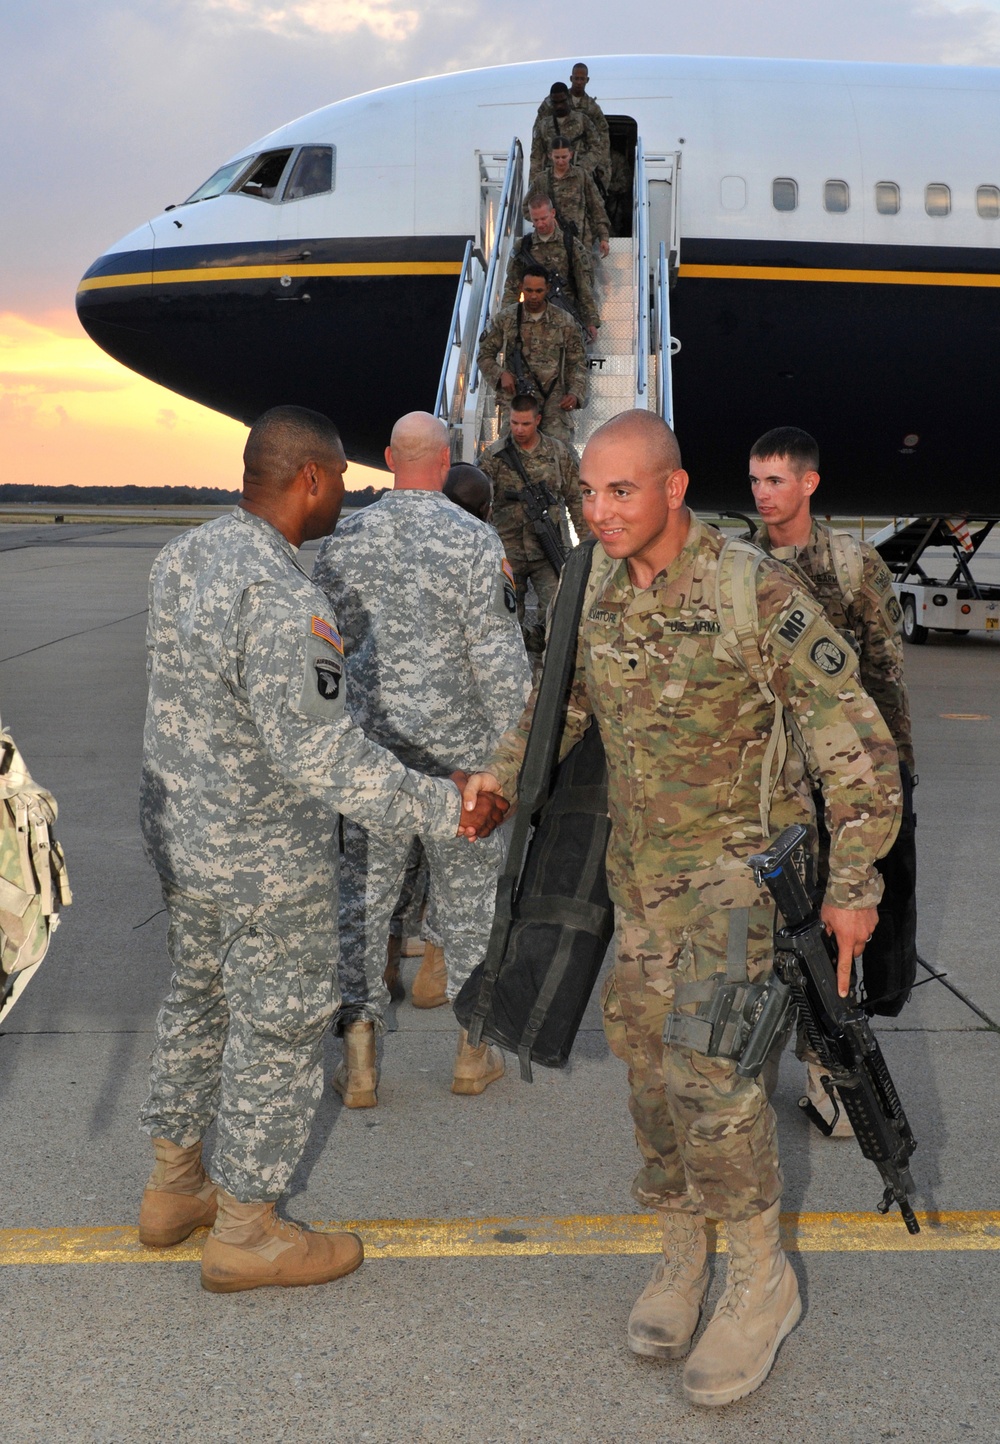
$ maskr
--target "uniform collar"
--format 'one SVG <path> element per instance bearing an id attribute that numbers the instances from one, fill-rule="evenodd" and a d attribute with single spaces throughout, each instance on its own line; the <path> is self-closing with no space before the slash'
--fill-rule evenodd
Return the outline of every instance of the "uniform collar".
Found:
<path id="1" fill-rule="evenodd" d="M 298 566 L 298 550 L 272 523 L 238 505 L 233 512 L 233 517 L 242 524 L 248 526 L 260 536 L 286 555 Z"/>
<path id="2" fill-rule="evenodd" d="M 681 552 L 664 570 L 657 574 L 647 589 L 636 590 L 629 576 L 626 559 L 620 560 L 611 576 L 603 594 L 606 601 L 622 603 L 625 615 L 635 616 L 665 608 L 676 608 L 687 603 L 691 595 L 691 586 L 698 556 L 705 538 L 705 525 L 692 512 L 689 532 Z"/>

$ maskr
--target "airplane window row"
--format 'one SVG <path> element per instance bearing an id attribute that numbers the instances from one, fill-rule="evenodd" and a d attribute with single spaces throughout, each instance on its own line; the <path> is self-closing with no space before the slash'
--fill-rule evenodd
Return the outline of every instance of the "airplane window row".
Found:
<path id="1" fill-rule="evenodd" d="M 331 192 L 335 186 L 336 147 L 327 145 L 305 145 L 295 150 L 289 147 L 252 157 L 244 157 L 221 168 L 191 195 L 184 204 L 210 199 L 228 192 L 243 194 L 265 200 L 286 202 Z"/>
<path id="2" fill-rule="evenodd" d="M 772 181 L 772 203 L 775 210 L 787 212 L 797 210 L 799 198 L 798 184 L 793 178 L 779 177 Z M 930 183 L 924 189 L 924 206 L 927 214 L 936 217 L 949 215 L 952 205 L 951 188 L 944 183 Z M 850 207 L 850 188 L 846 181 L 837 179 L 825 181 L 823 192 L 824 209 L 831 213 L 845 213 Z M 894 182 L 882 181 L 875 184 L 875 202 L 877 213 L 885 215 L 897 214 L 902 207 L 900 186 Z M 1000 186 L 982 185 L 976 189 L 976 208 L 979 216 L 988 219 L 1000 219 Z"/>

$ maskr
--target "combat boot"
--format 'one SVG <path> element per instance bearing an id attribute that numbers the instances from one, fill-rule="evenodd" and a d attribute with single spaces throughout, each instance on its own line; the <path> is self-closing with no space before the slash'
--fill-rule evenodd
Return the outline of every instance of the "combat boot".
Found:
<path id="1" fill-rule="evenodd" d="M 708 1282 L 707 1247 L 704 1216 L 668 1211 L 663 1213 L 663 1257 L 655 1267 L 651 1279 L 637 1300 L 629 1316 L 627 1336 L 629 1348 L 639 1355 L 671 1359 L 681 1358 L 687 1353 L 698 1323 Z"/>
<path id="2" fill-rule="evenodd" d="M 724 1405 L 744 1397 L 762 1385 L 770 1371 L 780 1343 L 795 1326 L 802 1312 L 796 1276 L 781 1248 L 779 1228 L 780 1202 L 770 1208 L 747 1221 L 726 1222 L 729 1256 L 726 1286 L 707 1328 L 685 1364 L 683 1380 L 684 1394 L 691 1403 L 709 1406 Z"/>
<path id="3" fill-rule="evenodd" d="M 183 1148 L 165 1139 L 153 1138 L 155 1161 L 141 1200 L 139 1216 L 139 1242 L 147 1247 L 162 1248 L 182 1242 L 199 1226 L 211 1227 L 217 1217 L 216 1186 L 207 1176 L 203 1167 L 201 1141 Z"/>
<path id="4" fill-rule="evenodd" d="M 827 1124 L 834 1119 L 834 1106 L 821 1081 L 826 1071 L 821 1065 L 811 1062 L 807 1064 L 807 1084 L 806 1097 Z M 836 1123 L 828 1136 L 837 1139 L 855 1137 L 853 1126 L 838 1095 L 840 1110 Z"/>
<path id="5" fill-rule="evenodd" d="M 453 1093 L 463 1095 L 477 1095 L 482 1093 L 490 1083 L 503 1076 L 505 1069 L 503 1054 L 485 1041 L 475 1048 L 470 1047 L 466 1029 L 460 1029 L 451 1089 Z"/>
<path id="6" fill-rule="evenodd" d="M 218 1218 L 204 1246 L 201 1270 L 202 1287 L 210 1292 L 227 1293 L 267 1286 L 294 1287 L 326 1283 L 350 1273 L 359 1267 L 365 1256 L 361 1239 L 353 1232 L 316 1232 L 276 1216 L 274 1202 L 241 1203 L 220 1187 Z"/>
<path id="7" fill-rule="evenodd" d="M 428 941 L 425 946 L 423 960 L 414 978 L 411 989 L 411 1000 L 414 1007 L 425 1009 L 439 1007 L 447 1001 L 447 973 L 443 949 Z"/>
<path id="8" fill-rule="evenodd" d="M 402 952 L 402 938 L 390 935 L 387 947 L 387 961 L 383 976 L 383 981 L 389 992 L 391 1001 L 395 1003 L 403 1000 L 405 996 L 405 990 L 402 980 L 400 968 L 400 959 Z"/>
<path id="9" fill-rule="evenodd" d="M 343 1036 L 343 1060 L 336 1070 L 331 1085 L 340 1094 L 346 1108 L 371 1108 L 377 1105 L 376 1091 L 378 1080 L 374 1023 L 369 1020 L 359 1020 L 345 1025 Z"/>

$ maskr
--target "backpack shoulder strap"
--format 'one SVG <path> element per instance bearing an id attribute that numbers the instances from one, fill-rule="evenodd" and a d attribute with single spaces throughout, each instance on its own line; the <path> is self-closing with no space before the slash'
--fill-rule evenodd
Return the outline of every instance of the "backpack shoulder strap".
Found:
<path id="1" fill-rule="evenodd" d="M 787 743 L 782 704 L 771 689 L 759 643 L 759 620 L 756 596 L 756 581 L 759 568 L 766 555 L 758 546 L 734 537 L 726 541 L 718 557 L 716 575 L 716 611 L 721 629 L 720 643 L 744 668 L 757 685 L 763 697 L 773 709 L 771 732 L 762 762 L 759 816 L 763 837 L 768 838 L 770 809 L 778 779 L 782 773 L 787 755 Z"/>
<path id="2" fill-rule="evenodd" d="M 831 551 L 837 580 L 846 605 L 851 606 L 862 588 L 864 572 L 864 559 L 860 544 L 857 539 L 849 532 L 841 530 L 830 530 Z"/>

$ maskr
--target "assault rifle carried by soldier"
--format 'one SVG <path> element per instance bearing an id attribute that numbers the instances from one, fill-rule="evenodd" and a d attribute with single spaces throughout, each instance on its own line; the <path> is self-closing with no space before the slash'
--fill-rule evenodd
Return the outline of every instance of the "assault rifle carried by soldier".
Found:
<path id="1" fill-rule="evenodd" d="M 580 240 L 565 233 L 557 223 L 555 210 L 550 196 L 539 190 L 532 190 L 527 197 L 528 212 L 533 229 L 519 240 L 511 252 L 501 306 L 512 304 L 520 295 L 524 276 L 531 265 L 541 267 L 549 280 L 549 301 L 568 311 L 580 324 L 590 341 L 596 340 L 600 322 L 587 256 Z"/>

